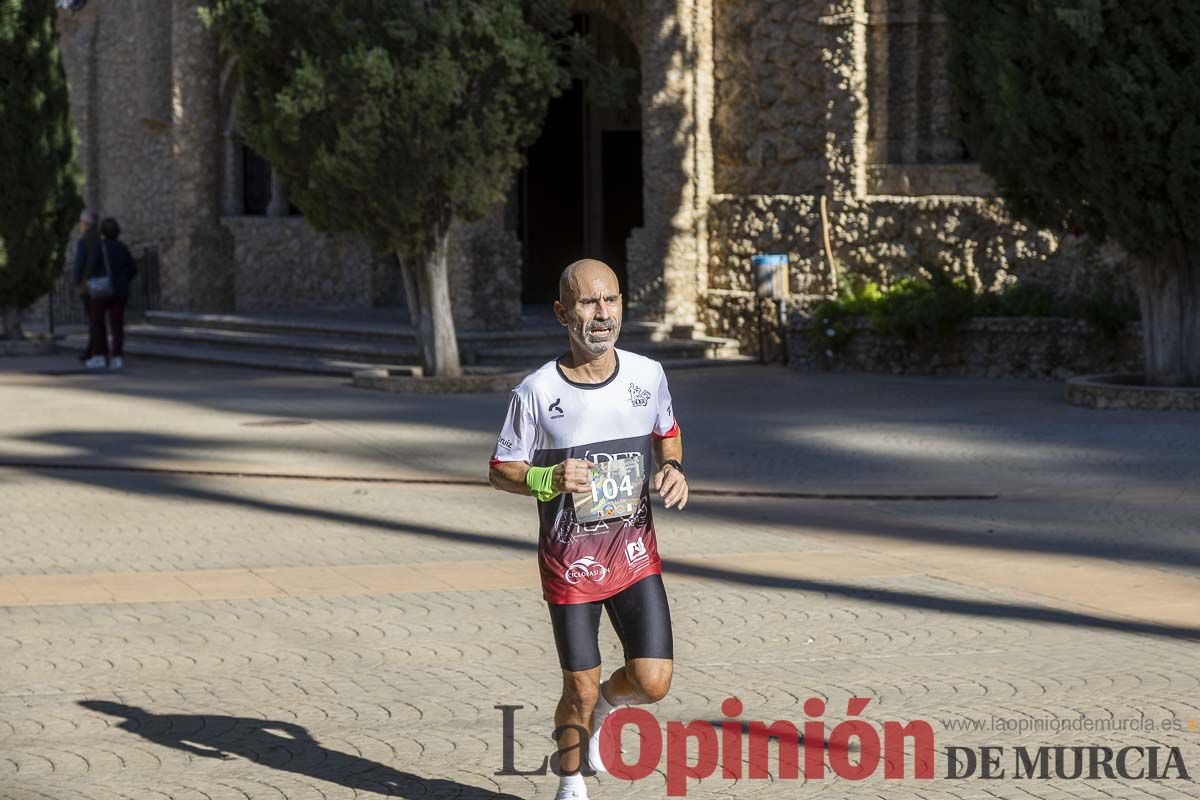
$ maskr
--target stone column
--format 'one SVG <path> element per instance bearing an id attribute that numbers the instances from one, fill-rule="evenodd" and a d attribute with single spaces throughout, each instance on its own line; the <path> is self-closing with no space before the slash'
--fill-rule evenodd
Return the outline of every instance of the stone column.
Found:
<path id="1" fill-rule="evenodd" d="M 271 217 L 285 217 L 289 215 L 290 204 L 288 179 L 272 167 L 271 176 L 271 197 L 267 209 L 267 215 Z"/>
<path id="2" fill-rule="evenodd" d="M 86 207 L 100 210 L 101 186 L 99 147 L 99 83 L 97 54 L 99 19 L 98 11 L 93 3 L 77 12 L 60 11 L 58 15 L 60 46 L 70 91 L 70 116 L 79 137 L 77 155 L 84 178 L 83 196 Z"/>
<path id="3" fill-rule="evenodd" d="M 143 123 L 154 129 L 164 129 L 170 126 L 172 113 L 171 108 L 172 99 L 171 38 L 170 31 L 172 14 L 170 4 L 157 0 L 135 0 L 133 7 L 133 26 L 137 36 L 136 54 L 140 83 L 139 101 L 140 113 Z"/>
<path id="4" fill-rule="evenodd" d="M 172 0 L 172 190 L 174 225 L 173 240 L 163 258 L 162 283 L 163 306 L 176 310 L 215 311 L 232 309 L 234 299 L 232 238 L 220 223 L 221 199 L 222 124 L 219 97 L 219 70 L 217 38 L 202 25 L 196 13 L 203 0 Z"/>
<path id="5" fill-rule="evenodd" d="M 828 191 L 834 201 L 852 201 L 866 194 L 867 88 L 866 52 L 867 20 L 864 0 L 826 0 L 824 14 L 819 21 L 825 30 L 823 54 L 826 144 L 825 149 L 825 168 Z"/>
<path id="6" fill-rule="evenodd" d="M 633 231 L 628 244 L 628 285 L 624 290 L 631 319 L 665 322 L 686 332 L 699 327 L 699 293 L 707 266 L 706 219 L 713 178 L 711 134 L 712 102 L 712 0 L 646 0 L 642 11 L 641 40 L 644 226 Z"/>
<path id="7" fill-rule="evenodd" d="M 222 211 L 224 216 L 242 216 L 244 212 L 243 179 L 243 160 L 242 145 L 235 131 L 230 127 L 223 132 L 223 151 L 224 161 L 222 199 Z"/>

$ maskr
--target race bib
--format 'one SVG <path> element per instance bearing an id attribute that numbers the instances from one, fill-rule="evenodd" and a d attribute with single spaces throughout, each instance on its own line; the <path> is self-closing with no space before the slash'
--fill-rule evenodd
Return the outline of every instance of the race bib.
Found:
<path id="1" fill-rule="evenodd" d="M 574 493 L 573 498 L 576 520 L 580 523 L 589 523 L 603 520 L 620 518 L 634 514 L 639 504 L 644 476 L 641 454 L 636 454 L 629 457 L 590 464 L 588 476 L 590 492 Z"/>

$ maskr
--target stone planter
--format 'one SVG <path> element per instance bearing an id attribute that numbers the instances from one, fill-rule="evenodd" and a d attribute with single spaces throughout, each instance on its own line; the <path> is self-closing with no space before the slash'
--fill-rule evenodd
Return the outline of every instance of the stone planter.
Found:
<path id="1" fill-rule="evenodd" d="M 1181 387 L 1145 386 L 1143 375 L 1126 373 L 1079 376 L 1068 380 L 1065 393 L 1067 402 L 1072 405 L 1097 409 L 1131 409 L 1200 411 L 1200 387 Z"/>
<path id="2" fill-rule="evenodd" d="M 789 332 L 792 366 L 803 371 L 859 371 L 910 374 L 1062 379 L 1083 373 L 1133 372 L 1140 368 L 1142 359 L 1140 323 L 1134 323 L 1112 340 L 1101 335 L 1084 320 L 1060 318 L 1006 317 L 981 317 L 966 321 L 950 336 L 935 343 L 908 343 L 900 338 L 871 331 L 866 318 L 854 318 L 841 323 L 846 335 L 825 340 L 818 320 L 794 320 Z"/>

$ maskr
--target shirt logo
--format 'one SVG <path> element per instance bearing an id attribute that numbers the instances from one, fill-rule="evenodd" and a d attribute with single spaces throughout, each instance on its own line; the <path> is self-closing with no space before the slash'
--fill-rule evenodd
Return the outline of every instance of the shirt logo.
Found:
<path id="1" fill-rule="evenodd" d="M 562 398 L 556 398 L 554 402 L 548 407 L 548 410 L 555 413 L 551 415 L 551 419 L 563 418 L 564 414 L 560 404 Z"/>
<path id="2" fill-rule="evenodd" d="M 564 577 L 569 584 L 576 585 L 586 578 L 595 583 L 602 583 L 607 576 L 609 570 L 592 556 L 586 556 L 577 560 L 567 567 Z"/>
<path id="3" fill-rule="evenodd" d="M 630 383 L 628 388 L 629 398 L 632 406 L 637 407 L 643 407 L 647 406 L 651 395 L 651 391 L 644 390 L 632 383 Z"/>
<path id="4" fill-rule="evenodd" d="M 639 537 L 636 541 L 628 542 L 625 548 L 628 565 L 632 565 L 648 559 L 649 555 L 641 537 Z"/>
<path id="5" fill-rule="evenodd" d="M 506 448 L 511 450 L 513 447 L 513 442 L 502 435 L 498 437 L 497 442 L 500 445 Z"/>

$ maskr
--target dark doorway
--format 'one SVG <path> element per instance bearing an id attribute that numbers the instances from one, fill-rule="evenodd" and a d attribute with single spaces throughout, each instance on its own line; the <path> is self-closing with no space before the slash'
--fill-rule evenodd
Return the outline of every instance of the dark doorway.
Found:
<path id="1" fill-rule="evenodd" d="M 271 168 L 266 159 L 246 144 L 242 147 L 243 167 L 243 212 L 248 215 L 265 215 L 271 200 Z"/>
<path id="2" fill-rule="evenodd" d="M 564 266 L 582 257 L 600 258 L 613 267 L 623 288 L 626 280 L 626 241 L 633 229 L 643 224 L 641 138 L 636 72 L 639 64 L 636 49 L 622 30 L 598 14 L 576 16 L 576 30 L 589 36 L 601 61 L 615 61 L 634 75 L 624 106 L 599 106 L 591 101 L 583 83 L 575 80 L 569 90 L 551 102 L 541 136 L 527 152 L 527 163 L 518 180 L 518 233 L 523 245 L 522 302 L 528 306 L 548 306 L 557 296 L 557 279 Z"/>
<path id="3" fill-rule="evenodd" d="M 522 204 L 521 235 L 523 246 L 523 304 L 548 305 L 557 297 L 557 276 L 563 267 L 584 255 L 584 220 L 583 163 L 584 143 L 583 132 L 584 98 L 581 84 L 576 80 L 569 90 L 551 103 L 540 138 L 529 150 L 527 165 L 521 177 Z"/>

